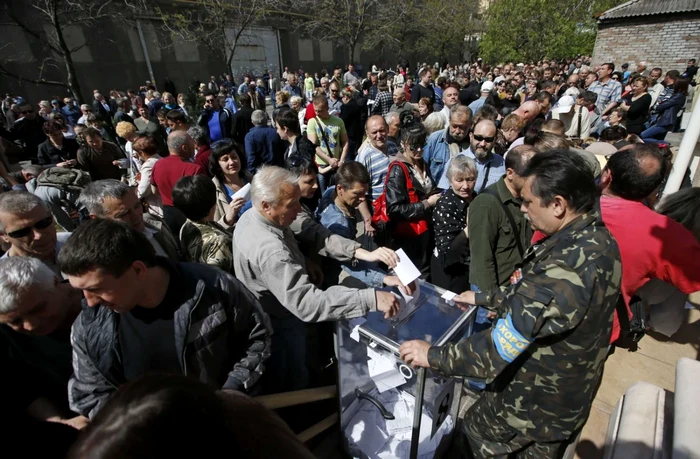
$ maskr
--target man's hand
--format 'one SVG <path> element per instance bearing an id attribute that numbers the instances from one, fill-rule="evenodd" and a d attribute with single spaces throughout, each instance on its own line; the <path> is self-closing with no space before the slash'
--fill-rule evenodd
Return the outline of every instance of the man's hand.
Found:
<path id="1" fill-rule="evenodd" d="M 397 287 L 405 294 L 411 296 L 416 290 L 417 285 L 415 281 L 411 283 L 406 286 L 403 285 L 398 277 L 393 275 L 386 275 L 383 280 L 384 285 L 392 287 Z"/>
<path id="2" fill-rule="evenodd" d="M 371 252 L 361 248 L 356 250 L 355 257 L 360 260 L 371 262 L 381 262 L 387 265 L 388 267 L 393 269 L 399 261 L 398 255 L 392 250 L 384 247 L 381 247 Z"/>
<path id="3" fill-rule="evenodd" d="M 319 265 L 318 265 L 309 258 L 305 258 L 306 271 L 308 275 L 311 282 L 318 287 L 322 284 L 324 275 L 322 270 Z"/>
<path id="4" fill-rule="evenodd" d="M 85 428 L 89 423 L 89 418 L 82 416 L 76 416 L 76 417 L 65 419 L 59 417 L 55 417 L 47 418 L 46 421 L 52 422 L 61 423 L 72 427 L 78 430 Z"/>
<path id="5" fill-rule="evenodd" d="M 453 302 L 457 305 L 457 307 L 464 311 L 470 310 L 471 306 L 475 304 L 475 292 L 470 290 L 461 293 L 461 294 L 453 298 Z"/>
<path id="6" fill-rule="evenodd" d="M 377 290 L 375 293 L 377 306 L 377 310 L 383 312 L 385 319 L 389 319 L 398 313 L 400 303 L 397 297 L 393 293 L 389 292 L 381 291 Z"/>
<path id="7" fill-rule="evenodd" d="M 376 230 L 372 224 L 372 220 L 365 220 L 364 223 L 365 234 L 370 237 L 374 237 L 376 233 Z"/>
<path id="8" fill-rule="evenodd" d="M 399 348 L 400 358 L 415 368 L 417 367 L 430 368 L 428 360 L 428 352 L 431 347 L 430 343 L 420 340 L 411 340 L 403 343 Z"/>
<path id="9" fill-rule="evenodd" d="M 335 169 L 339 167 L 339 163 L 338 159 L 334 158 L 330 158 L 329 165 L 333 168 Z"/>

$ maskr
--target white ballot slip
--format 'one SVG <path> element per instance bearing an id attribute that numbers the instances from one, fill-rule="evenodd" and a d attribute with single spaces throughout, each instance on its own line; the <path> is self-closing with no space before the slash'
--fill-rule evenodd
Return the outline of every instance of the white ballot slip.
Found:
<path id="1" fill-rule="evenodd" d="M 361 341 L 360 340 L 359 331 L 359 327 L 368 320 L 363 317 L 359 317 L 349 321 L 351 329 L 350 337 L 357 342 Z"/>
<path id="2" fill-rule="evenodd" d="M 238 198 L 242 198 L 246 201 L 250 200 L 250 198 L 251 184 L 249 183 L 240 188 L 232 197 L 232 201 Z"/>
<path id="3" fill-rule="evenodd" d="M 450 291 L 446 291 L 441 297 L 447 301 L 452 301 L 458 294 L 455 293 Z"/>
<path id="4" fill-rule="evenodd" d="M 399 261 L 394 270 L 394 271 L 404 285 L 408 285 L 419 277 L 420 277 L 420 272 L 410 259 L 405 253 L 403 249 L 400 249 L 395 252 L 399 257 Z"/>

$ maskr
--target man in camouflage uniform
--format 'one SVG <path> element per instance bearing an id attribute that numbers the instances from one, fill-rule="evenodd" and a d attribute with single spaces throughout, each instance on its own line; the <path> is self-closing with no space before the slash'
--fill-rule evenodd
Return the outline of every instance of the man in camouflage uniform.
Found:
<path id="1" fill-rule="evenodd" d="M 493 291 L 480 293 L 466 291 L 454 299 L 461 308 L 473 304 L 487 306 L 499 314 L 492 328 L 475 334 L 460 343 L 437 347 L 421 341 L 406 341 L 400 348 L 401 357 L 414 366 L 426 367 L 447 375 L 484 378 L 489 384 L 487 390 L 465 416 L 463 426 L 472 455 L 478 458 L 499 456 L 517 452 L 519 457 L 555 458 L 559 456 L 569 440 L 584 424 L 601 377 L 611 330 L 613 312 L 619 293 L 621 278 L 621 264 L 617 244 L 606 229 L 594 207 L 596 193 L 593 177 L 581 159 L 561 150 L 534 155 L 524 175 L 526 180 L 522 193 L 522 210 L 535 229 L 548 236 L 526 252 L 522 263 L 511 278 L 511 284 Z"/>

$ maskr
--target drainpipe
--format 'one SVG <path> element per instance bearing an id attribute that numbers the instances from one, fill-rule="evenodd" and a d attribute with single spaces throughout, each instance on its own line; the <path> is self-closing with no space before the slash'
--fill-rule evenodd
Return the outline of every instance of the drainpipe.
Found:
<path id="1" fill-rule="evenodd" d="M 279 65 L 277 73 L 277 77 L 280 78 L 282 74 L 283 63 L 282 58 L 282 52 L 280 36 L 280 32 L 278 28 L 275 28 L 276 35 L 277 39 L 278 53 L 278 63 Z"/>
<path id="2" fill-rule="evenodd" d="M 142 49 L 144 56 L 148 69 L 151 81 L 157 90 L 157 84 L 152 67 L 142 28 L 140 20 L 137 20 L 136 23 L 139 37 Z"/>

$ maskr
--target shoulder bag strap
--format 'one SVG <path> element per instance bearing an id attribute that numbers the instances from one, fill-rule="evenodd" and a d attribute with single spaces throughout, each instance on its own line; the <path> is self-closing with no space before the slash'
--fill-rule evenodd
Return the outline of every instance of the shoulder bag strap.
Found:
<path id="1" fill-rule="evenodd" d="M 333 152 L 331 148 L 330 147 L 329 143 L 325 130 L 324 126 L 321 122 L 319 118 L 316 116 L 313 118 L 317 121 L 316 122 L 318 125 L 322 135 L 322 139 L 328 151 L 327 153 L 329 157 L 333 158 Z"/>
<path id="2" fill-rule="evenodd" d="M 582 111 L 583 107 L 581 106 L 579 106 L 578 117 L 578 130 L 577 137 L 580 138 L 581 138 L 582 128 Z"/>
<path id="3" fill-rule="evenodd" d="M 524 249 L 521 242 L 514 217 L 506 206 L 501 200 L 499 195 L 497 191 L 492 189 L 485 189 L 484 192 L 495 197 L 498 202 L 501 206 L 505 213 L 513 232 L 516 243 L 517 248 L 521 258 L 524 256 Z"/>

